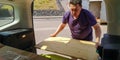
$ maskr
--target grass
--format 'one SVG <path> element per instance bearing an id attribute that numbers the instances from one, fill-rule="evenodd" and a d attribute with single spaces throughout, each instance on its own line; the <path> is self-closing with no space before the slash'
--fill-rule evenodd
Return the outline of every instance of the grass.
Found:
<path id="1" fill-rule="evenodd" d="M 9 5 L 4 5 L 0 8 L 2 9 L 6 9 L 11 10 L 13 11 L 13 7 Z"/>
<path id="2" fill-rule="evenodd" d="M 47 9 L 57 10 L 57 7 L 56 0 L 34 0 L 34 10 L 49 10 Z"/>

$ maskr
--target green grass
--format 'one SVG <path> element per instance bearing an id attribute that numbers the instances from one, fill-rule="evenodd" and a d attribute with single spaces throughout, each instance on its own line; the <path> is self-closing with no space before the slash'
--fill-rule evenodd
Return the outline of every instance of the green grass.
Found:
<path id="1" fill-rule="evenodd" d="M 57 7 L 56 0 L 34 0 L 34 10 L 49 10 L 47 9 L 57 10 Z"/>
<path id="2" fill-rule="evenodd" d="M 13 7 L 9 5 L 4 5 L 0 8 L 4 9 L 13 10 Z"/>
<path id="3" fill-rule="evenodd" d="M 51 60 L 72 60 L 61 56 L 60 56 L 52 54 L 44 54 L 40 55 Z"/>

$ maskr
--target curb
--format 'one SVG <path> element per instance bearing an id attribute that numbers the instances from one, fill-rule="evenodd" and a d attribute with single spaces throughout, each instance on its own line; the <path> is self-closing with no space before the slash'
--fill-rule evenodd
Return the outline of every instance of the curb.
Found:
<path id="1" fill-rule="evenodd" d="M 56 18 L 62 18 L 64 16 L 33 16 L 34 19 L 45 19 Z"/>

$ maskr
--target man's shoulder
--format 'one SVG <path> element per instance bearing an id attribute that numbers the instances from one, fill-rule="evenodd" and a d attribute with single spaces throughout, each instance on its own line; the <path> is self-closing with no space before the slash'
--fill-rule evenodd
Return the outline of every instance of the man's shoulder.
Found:
<path id="1" fill-rule="evenodd" d="M 92 15 L 92 14 L 89 10 L 85 9 L 82 9 L 82 12 L 86 15 Z"/>
<path id="2" fill-rule="evenodd" d="M 86 9 L 82 9 L 82 12 L 89 13 L 90 13 L 90 11 Z"/>
<path id="3" fill-rule="evenodd" d="M 64 17 L 68 17 L 70 15 L 70 11 L 66 11 L 64 14 Z"/>
<path id="4" fill-rule="evenodd" d="M 64 13 L 67 14 L 67 15 L 71 13 L 70 12 L 69 10 Z"/>

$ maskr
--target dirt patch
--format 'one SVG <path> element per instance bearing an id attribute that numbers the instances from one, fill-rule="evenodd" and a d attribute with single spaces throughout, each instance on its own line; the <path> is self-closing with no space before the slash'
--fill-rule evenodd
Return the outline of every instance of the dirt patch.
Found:
<path id="1" fill-rule="evenodd" d="M 34 0 L 34 10 L 49 10 L 47 9 L 53 10 L 57 10 L 58 9 L 57 5 L 57 1 L 55 0 Z"/>
<path id="2" fill-rule="evenodd" d="M 65 11 L 61 4 L 61 1 L 60 3 L 61 0 L 35 0 L 34 3 L 34 10 L 33 15 L 36 16 L 62 16 L 63 15 Z"/>

